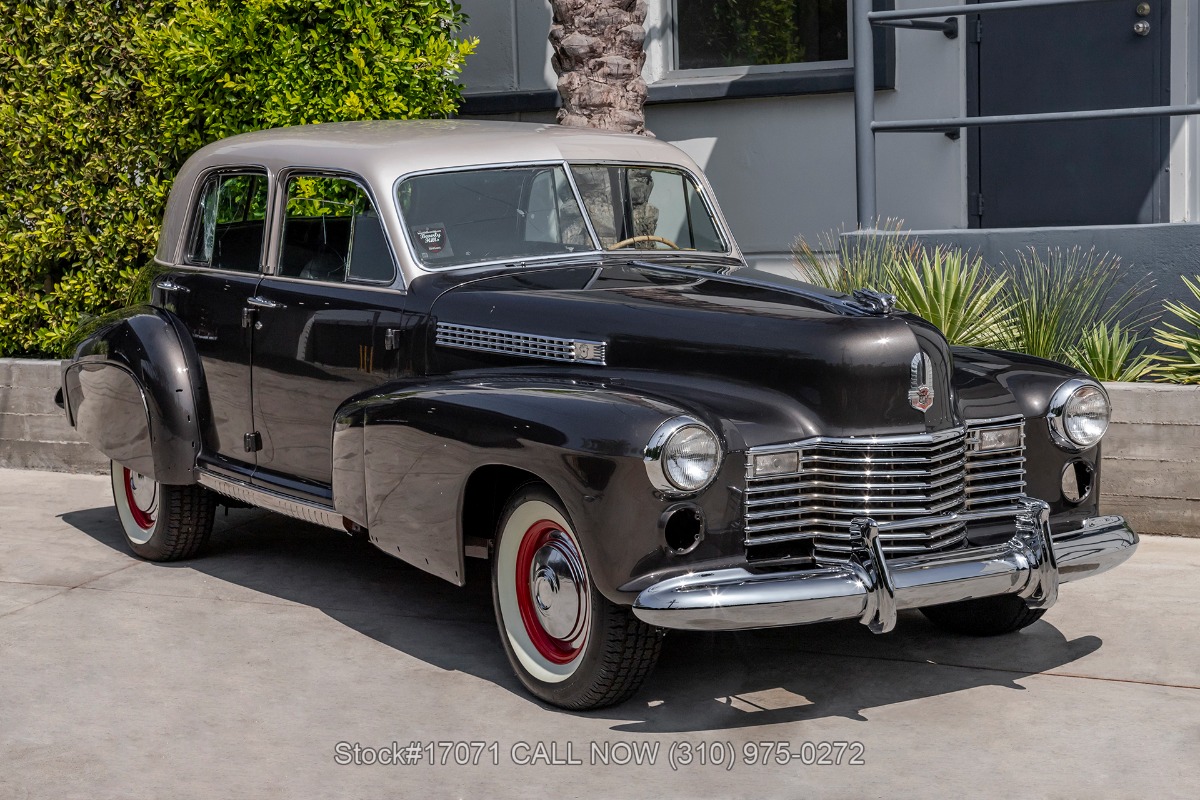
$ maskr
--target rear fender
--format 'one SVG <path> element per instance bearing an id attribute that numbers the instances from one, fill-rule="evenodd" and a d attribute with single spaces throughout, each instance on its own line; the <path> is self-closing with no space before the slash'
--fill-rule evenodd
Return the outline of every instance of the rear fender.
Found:
<path id="1" fill-rule="evenodd" d="M 196 398 L 203 395 L 194 384 L 201 375 L 180 323 L 168 312 L 151 306 L 137 306 L 94 320 L 77 332 L 74 357 L 64 362 L 62 384 L 64 404 L 70 421 L 82 437 L 114 461 L 165 484 L 179 485 L 195 483 L 194 468 L 202 440 Z"/>

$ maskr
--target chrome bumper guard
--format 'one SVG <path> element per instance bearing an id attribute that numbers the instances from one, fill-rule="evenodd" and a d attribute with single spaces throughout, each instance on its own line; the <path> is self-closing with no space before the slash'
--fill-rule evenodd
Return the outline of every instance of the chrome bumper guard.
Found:
<path id="1" fill-rule="evenodd" d="M 1099 574 L 1127 560 L 1137 547 L 1138 537 L 1121 516 L 1088 518 L 1079 528 L 1051 537 L 1048 504 L 1028 498 L 1013 506 L 981 512 L 964 512 L 936 517 L 938 525 L 957 520 L 968 523 L 1006 518 L 1015 520 L 1015 535 L 1003 544 L 887 560 L 883 556 L 880 533 L 914 528 L 934 522 L 929 519 L 880 524 L 869 518 L 855 519 L 851 528 L 859 545 L 849 562 L 785 572 L 755 573 L 739 567 L 677 576 L 652 585 L 638 595 L 632 611 L 642 621 L 665 628 L 712 631 L 776 627 L 857 618 L 877 634 L 894 629 L 898 610 L 1006 594 L 1018 594 L 1033 608 L 1049 608 L 1057 598 L 1059 583 Z"/>

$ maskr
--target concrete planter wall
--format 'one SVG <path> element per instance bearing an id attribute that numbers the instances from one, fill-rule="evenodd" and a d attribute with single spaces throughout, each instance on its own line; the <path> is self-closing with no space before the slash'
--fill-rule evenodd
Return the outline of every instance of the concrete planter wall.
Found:
<path id="1" fill-rule="evenodd" d="M 84 442 L 69 425 L 65 415 L 52 401 L 60 380 L 60 361 L 20 359 L 0 359 L 0 467 L 41 469 L 81 473 L 107 472 L 108 462 L 100 453 Z"/>
<path id="2" fill-rule="evenodd" d="M 1105 441 L 1102 474 L 1102 512 L 1126 516 L 1140 533 L 1200 536 L 1200 387 L 1157 384 L 1107 383 L 1113 406 L 1113 424 Z M 106 472 L 107 462 L 102 455 L 80 440 L 52 399 L 59 382 L 59 362 L 0 358 L 0 467 L 43 469 L 85 473 Z"/>
<path id="3" fill-rule="evenodd" d="M 1200 387 L 1145 383 L 1110 383 L 1105 385 L 1113 404 L 1113 423 L 1104 441 L 1101 483 L 1101 509 L 1103 513 L 1125 515 L 1138 533 L 1200 536 Z"/>

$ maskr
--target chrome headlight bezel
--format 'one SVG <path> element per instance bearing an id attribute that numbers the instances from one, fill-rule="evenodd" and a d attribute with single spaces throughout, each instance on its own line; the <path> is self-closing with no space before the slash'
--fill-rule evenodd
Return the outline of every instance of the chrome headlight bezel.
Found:
<path id="1" fill-rule="evenodd" d="M 668 497 L 684 497 L 694 495 L 708 488 L 718 475 L 724 456 L 719 437 L 706 425 L 690 416 L 678 416 L 666 421 L 655 430 L 644 450 L 644 461 L 649 480 L 656 490 Z M 672 477 L 667 458 L 671 442 L 690 431 L 699 431 L 711 438 L 715 446 L 715 458 L 710 471 L 702 483 L 690 486 Z"/>
<path id="2" fill-rule="evenodd" d="M 1096 446 L 1104 437 L 1111 421 L 1111 404 L 1103 386 L 1093 379 L 1073 378 L 1060 385 L 1052 395 L 1046 417 L 1052 441 L 1060 448 L 1070 453 L 1078 453 Z M 1071 435 L 1068 419 L 1070 412 L 1069 405 L 1084 390 L 1098 392 L 1105 402 L 1106 410 L 1106 417 L 1103 431 L 1091 441 L 1080 441 Z"/>

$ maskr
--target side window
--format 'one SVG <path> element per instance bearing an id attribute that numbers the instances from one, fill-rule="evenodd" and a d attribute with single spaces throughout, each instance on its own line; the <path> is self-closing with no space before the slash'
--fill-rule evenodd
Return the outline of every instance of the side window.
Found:
<path id="1" fill-rule="evenodd" d="M 292 175 L 287 182 L 287 197 L 279 271 L 281 276 L 312 280 L 340 282 L 350 280 L 391 282 L 396 272 L 380 218 L 367 193 L 355 182 L 345 178 L 311 175 Z"/>
<path id="2" fill-rule="evenodd" d="M 218 174 L 209 177 L 203 185 L 193 219 L 193 226 L 187 253 L 187 261 L 193 264 L 243 272 L 256 272 L 260 265 L 268 195 L 266 174 Z"/>

